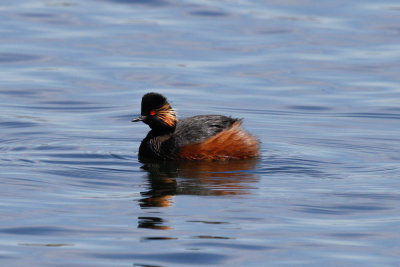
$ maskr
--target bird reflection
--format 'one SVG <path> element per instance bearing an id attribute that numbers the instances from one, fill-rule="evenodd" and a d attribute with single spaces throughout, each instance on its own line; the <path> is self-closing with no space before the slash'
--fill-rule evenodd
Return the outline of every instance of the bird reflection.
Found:
<path id="1" fill-rule="evenodd" d="M 138 228 L 144 228 L 160 230 L 169 230 L 173 228 L 171 227 L 163 225 L 164 224 L 164 220 L 162 218 L 156 217 L 139 217 L 139 223 Z"/>
<path id="2" fill-rule="evenodd" d="M 237 195 L 248 194 L 250 189 L 252 188 L 250 184 L 257 181 L 256 175 L 250 171 L 255 169 L 257 162 L 256 158 L 249 160 L 235 160 L 224 162 L 211 162 L 189 161 L 172 162 L 160 161 L 144 162 L 142 168 L 148 172 L 149 190 L 140 193 L 144 197 L 139 200 L 141 208 L 162 207 L 170 207 L 173 203 L 173 197 L 176 195 L 212 195 L 216 196 L 229 195 Z"/>
<path id="3" fill-rule="evenodd" d="M 256 159 L 247 160 L 235 160 L 224 162 L 211 162 L 189 161 L 172 162 L 158 161 L 144 162 L 141 168 L 147 171 L 148 185 L 148 189 L 140 194 L 143 198 L 139 199 L 139 204 L 142 209 L 146 209 L 160 207 L 169 207 L 173 205 L 174 195 L 200 195 L 204 196 L 209 195 L 217 196 L 232 195 L 239 195 L 248 194 L 251 188 L 251 184 L 258 181 L 257 177 L 253 171 L 258 163 Z M 145 228 L 159 230 L 170 230 L 174 227 L 166 225 L 166 221 L 161 218 L 152 216 L 150 217 L 138 217 L 138 228 Z"/>

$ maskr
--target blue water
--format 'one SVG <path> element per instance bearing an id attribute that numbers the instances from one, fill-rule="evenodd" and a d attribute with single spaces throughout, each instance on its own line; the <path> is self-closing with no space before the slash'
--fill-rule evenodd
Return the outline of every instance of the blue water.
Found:
<path id="1" fill-rule="evenodd" d="M 400 105 L 400 4 L 396 1 L 266 1 L 76 0 L 15 0 L 0 2 L 0 184 L 0 266 L 166 266 L 189 265 L 218 266 L 322 266 L 399 266 L 400 236 Z M 165 94 L 181 118 L 197 114 L 223 114 L 244 119 L 244 127 L 260 139 L 262 156 L 256 160 L 205 163 L 199 162 L 140 163 L 137 159 L 138 145 L 149 129 L 143 124 L 134 124 L 129 121 L 139 113 L 141 96 L 150 90 Z"/>

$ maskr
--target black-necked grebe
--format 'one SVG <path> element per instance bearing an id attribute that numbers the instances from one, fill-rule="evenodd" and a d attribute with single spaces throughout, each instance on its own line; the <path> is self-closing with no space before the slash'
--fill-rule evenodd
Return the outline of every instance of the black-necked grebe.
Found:
<path id="1" fill-rule="evenodd" d="M 139 150 L 139 159 L 177 160 L 181 159 L 194 160 L 213 160 L 242 159 L 255 157 L 259 155 L 259 143 L 257 139 L 241 128 L 241 120 L 221 115 L 200 115 L 177 120 L 176 113 L 165 97 L 157 93 L 148 93 L 143 96 L 141 106 L 141 115 L 132 122 L 142 121 L 150 126 L 151 130 L 141 143 Z"/>

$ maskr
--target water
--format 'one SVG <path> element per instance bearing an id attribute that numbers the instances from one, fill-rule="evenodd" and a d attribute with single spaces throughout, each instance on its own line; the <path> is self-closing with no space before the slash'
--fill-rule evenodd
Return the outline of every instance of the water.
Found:
<path id="1" fill-rule="evenodd" d="M 0 148 L 0 210 L 0 261 L 2 266 L 175 266 L 179 265 L 246 266 L 272 265 L 399 266 L 400 186 L 399 177 L 400 61 L 400 5 L 395 1 L 256 1 L 185 1 L 153 0 L 149 1 L 109 0 L 98 1 L 56 0 L 16 0 L 1 2 L 0 75 L 1 79 Z M 244 127 L 262 140 L 261 159 L 220 163 L 140 163 L 137 159 L 138 145 L 149 129 L 143 124 L 133 124 L 129 121 L 139 113 L 141 96 L 148 91 L 158 91 L 167 96 L 180 117 L 212 113 L 244 118 Z"/>

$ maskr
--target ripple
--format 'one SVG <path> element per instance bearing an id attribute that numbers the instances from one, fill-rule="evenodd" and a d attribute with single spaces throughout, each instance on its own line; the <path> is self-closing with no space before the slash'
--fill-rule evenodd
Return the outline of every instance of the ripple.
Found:
<path id="1" fill-rule="evenodd" d="M 201 223 L 206 224 L 229 224 L 229 222 L 214 221 L 200 220 L 188 220 L 190 221 L 186 221 L 189 222 Z"/>
<path id="2" fill-rule="evenodd" d="M 352 239 L 357 238 L 370 238 L 374 236 L 375 236 L 375 234 L 367 233 L 361 233 L 347 232 L 343 232 L 341 233 L 336 233 L 326 234 L 329 236 L 341 238 L 348 238 Z"/>
<path id="3" fill-rule="evenodd" d="M 221 236 L 204 235 L 198 235 L 200 236 L 195 236 L 192 238 L 199 239 L 224 239 L 222 240 L 229 239 L 233 239 L 233 238 Z"/>
<path id="4" fill-rule="evenodd" d="M 332 108 L 324 106 L 320 106 L 302 105 L 294 105 L 292 106 L 288 106 L 289 109 L 301 110 L 310 111 L 324 111 L 331 110 Z"/>
<path id="5" fill-rule="evenodd" d="M 0 63 L 15 63 L 22 62 L 37 61 L 42 59 L 45 58 L 40 56 L 34 55 L 24 54 L 12 53 L 0 53 Z"/>
<path id="6" fill-rule="evenodd" d="M 11 128 L 22 128 L 31 127 L 35 127 L 39 125 L 38 123 L 30 122 L 12 121 L 7 121 L 5 122 L 0 122 L 0 127 Z"/>
<path id="7" fill-rule="evenodd" d="M 69 105 L 80 106 L 93 105 L 93 103 L 92 102 L 88 102 L 72 100 L 64 100 L 62 101 L 58 100 L 55 100 L 51 101 L 41 101 L 38 103 L 48 105 L 48 104 L 52 105 L 63 106 L 71 106 Z"/>
<path id="8" fill-rule="evenodd" d="M 78 147 L 70 145 L 57 145 L 43 144 L 35 147 L 32 149 L 39 151 L 67 151 L 76 150 Z M 54 154 L 43 154 L 46 156 L 52 155 Z"/>
<path id="9" fill-rule="evenodd" d="M 29 89 L 23 90 L 25 89 L 19 89 L 15 88 L 17 89 L 0 90 L 0 94 L 8 96 L 28 96 L 30 97 L 38 95 L 39 93 L 35 91 L 32 91 L 32 89 L 27 90 Z"/>
<path id="10" fill-rule="evenodd" d="M 106 110 L 112 109 L 115 107 L 105 106 L 94 106 L 96 105 L 88 106 L 62 106 L 58 105 L 48 106 L 37 106 L 31 105 L 33 106 L 25 107 L 25 109 L 38 110 L 51 110 L 77 112 L 87 111 L 91 111 Z"/>
<path id="11" fill-rule="evenodd" d="M 350 192 L 346 193 L 337 193 L 334 195 L 351 199 L 359 198 L 363 199 L 382 200 L 400 200 L 400 194 L 388 193 L 375 193 L 357 192 Z"/>
<path id="12" fill-rule="evenodd" d="M 46 19 L 50 18 L 54 18 L 58 17 L 54 14 L 44 13 L 20 13 L 19 15 L 26 17 L 42 18 L 46 18 Z"/>
<path id="13" fill-rule="evenodd" d="M 21 246 L 36 247 L 58 247 L 75 246 L 72 244 L 55 243 L 20 243 L 17 245 Z"/>
<path id="14" fill-rule="evenodd" d="M 137 5 L 152 6 L 164 6 L 169 5 L 169 2 L 164 0 L 148 0 L 144 1 L 140 0 L 105 0 L 107 1 L 116 3 L 127 4 Z"/>
<path id="15" fill-rule="evenodd" d="M 341 117 L 339 116 L 346 117 L 350 117 L 368 119 L 394 119 L 399 120 L 400 118 L 400 114 L 390 113 L 376 113 L 360 112 L 354 113 L 346 113 L 336 114 L 336 116 Z"/>
<path id="16" fill-rule="evenodd" d="M 301 212 L 317 214 L 336 215 L 354 214 L 366 212 L 377 211 L 381 211 L 391 209 L 389 208 L 373 205 L 362 204 L 354 205 L 356 204 L 352 205 L 343 205 L 323 206 L 301 205 L 296 205 L 296 206 L 301 208 L 296 209 L 296 210 Z"/>
<path id="17" fill-rule="evenodd" d="M 25 226 L 23 227 L 18 227 L 0 228 L 0 232 L 6 234 L 28 235 L 52 235 L 56 234 L 58 235 L 62 234 L 65 235 L 71 232 L 72 231 L 65 228 L 50 226 Z"/>
<path id="18" fill-rule="evenodd" d="M 48 154 L 43 154 L 44 156 L 54 158 L 76 159 L 109 159 L 116 158 L 116 157 L 110 154 L 104 154 L 84 153 L 50 153 Z"/>
<path id="19" fill-rule="evenodd" d="M 334 174 L 330 174 L 323 171 L 318 167 L 329 163 L 327 163 L 322 161 L 297 158 L 281 158 L 271 157 L 263 160 L 262 165 L 256 172 L 267 175 L 276 174 L 288 174 L 305 175 L 313 177 L 324 177 L 326 178 L 330 177 L 334 177 Z"/>
<path id="20" fill-rule="evenodd" d="M 179 238 L 171 237 L 145 237 L 141 239 L 145 241 L 162 240 L 160 241 L 167 240 L 176 240 Z"/>
<path id="21" fill-rule="evenodd" d="M 275 249 L 275 247 L 263 246 L 259 245 L 243 244 L 230 243 L 212 242 L 199 242 L 195 243 L 189 243 L 188 245 L 193 247 L 212 247 L 227 248 L 231 249 L 248 250 L 266 250 Z"/>
<path id="22" fill-rule="evenodd" d="M 119 179 L 118 172 L 108 172 L 101 169 L 95 168 L 89 169 L 91 168 L 73 168 L 70 167 L 65 169 L 44 170 L 40 172 L 45 173 L 65 177 L 75 180 L 77 183 L 81 184 L 85 187 L 90 186 L 118 186 L 121 181 L 116 180 L 117 177 Z M 126 169 L 125 173 L 130 173 L 132 172 Z M 100 165 L 104 165 L 104 163 L 100 163 Z M 80 165 L 85 165 L 84 163 Z"/>
<path id="23" fill-rule="evenodd" d="M 189 13 L 196 16 L 209 17 L 224 17 L 228 15 L 227 13 L 222 12 L 218 11 L 206 10 L 197 10 L 199 11 L 194 11 Z"/>
<path id="24" fill-rule="evenodd" d="M 20 13 L 16 14 L 16 18 L 27 20 L 28 22 L 35 23 L 45 23 L 53 25 L 57 25 L 72 26 L 80 25 L 82 24 L 81 20 L 77 17 L 73 16 L 69 13 L 63 12 L 54 12 L 50 13 L 36 12 L 23 12 L 25 13 Z"/>
<path id="25" fill-rule="evenodd" d="M 229 257 L 224 255 L 215 253 L 197 252 L 173 252 L 169 253 L 152 253 L 146 254 L 124 253 L 105 253 L 91 254 L 89 255 L 97 258 L 122 260 L 120 259 L 139 260 L 148 260 L 152 262 L 156 261 L 157 262 L 169 263 L 178 264 L 200 264 L 204 265 L 217 264 L 221 264 L 223 261 L 228 259 Z"/>

